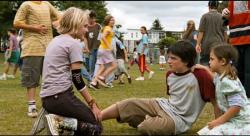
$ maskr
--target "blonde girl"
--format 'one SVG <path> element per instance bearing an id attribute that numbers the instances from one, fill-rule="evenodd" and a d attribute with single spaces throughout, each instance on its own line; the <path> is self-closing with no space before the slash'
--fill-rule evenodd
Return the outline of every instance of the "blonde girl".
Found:
<path id="1" fill-rule="evenodd" d="M 210 74 L 210 75 L 214 77 L 214 82 L 216 89 L 216 101 L 218 105 L 221 112 L 221 115 L 207 124 L 209 129 L 210 130 L 203 135 L 250 135 L 250 104 L 247 98 L 245 90 L 237 76 L 236 70 L 234 66 L 238 57 L 238 53 L 236 49 L 232 46 L 225 43 L 216 47 L 212 48 L 210 55 L 210 62 L 209 60 L 210 69 L 204 66 L 196 64 L 195 68 L 202 68 L 207 70 Z"/>
<path id="2" fill-rule="evenodd" d="M 97 71 L 96 75 L 90 84 L 90 87 L 96 89 L 97 89 L 97 82 L 106 87 L 105 80 L 107 76 L 108 75 L 112 72 L 114 71 L 117 66 L 116 60 L 112 52 L 113 52 L 112 44 L 112 40 L 114 36 L 113 27 L 115 23 L 115 20 L 113 16 L 109 15 L 107 15 L 104 20 L 104 27 L 102 30 L 102 34 L 101 43 L 98 50 L 97 55 L 97 60 L 96 64 L 99 65 L 98 71 Z M 107 64 L 111 64 L 106 68 L 105 67 L 106 63 Z"/>
<path id="3" fill-rule="evenodd" d="M 93 97 L 90 95 L 81 75 L 81 67 L 83 62 L 81 45 L 81 41 L 88 30 L 88 11 L 84 11 L 78 8 L 72 7 L 65 11 L 59 23 L 58 31 L 60 35 L 54 38 L 49 44 L 46 50 L 44 61 L 42 79 L 42 85 L 40 95 L 42 99 L 42 104 L 43 108 L 51 114 L 45 115 L 52 135 L 56 135 L 61 134 L 57 131 L 66 129 L 73 131 L 75 135 L 100 135 L 102 129 L 101 125 L 99 121 L 100 114 L 100 110 L 97 105 Z M 82 102 L 79 98 L 74 95 L 73 88 L 73 84 L 78 91 L 85 100 L 88 105 Z"/>

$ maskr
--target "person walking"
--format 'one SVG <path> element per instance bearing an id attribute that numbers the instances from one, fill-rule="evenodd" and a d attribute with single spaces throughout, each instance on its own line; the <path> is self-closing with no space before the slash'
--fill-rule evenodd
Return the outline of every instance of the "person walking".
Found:
<path id="1" fill-rule="evenodd" d="M 151 71 L 147 65 L 146 62 L 146 57 L 149 51 L 148 42 L 148 35 L 147 30 L 145 26 L 142 26 L 140 29 L 142 36 L 142 37 L 138 46 L 137 45 L 137 50 L 139 58 L 138 60 L 139 60 L 138 64 L 141 75 L 141 76 L 135 79 L 135 80 L 139 81 L 143 81 L 144 79 L 144 73 L 146 70 L 149 74 L 148 79 L 151 79 L 154 73 L 154 71 Z"/>
<path id="2" fill-rule="evenodd" d="M 208 65 L 209 57 L 209 55 L 211 48 L 219 44 L 227 41 L 227 35 L 226 31 L 227 29 L 225 25 L 224 27 L 224 21 L 222 20 L 222 16 L 217 10 L 219 3 L 218 1 L 210 1 L 208 2 L 209 12 L 204 14 L 201 18 L 198 32 L 199 31 L 196 45 L 196 49 L 197 53 L 200 53 L 200 63 L 204 65 Z"/>
<path id="3" fill-rule="evenodd" d="M 88 31 L 86 35 L 87 41 L 87 48 L 89 52 L 88 57 L 86 62 L 88 63 L 87 66 L 89 70 L 89 74 L 93 77 L 96 63 L 97 59 L 97 52 L 100 45 L 100 42 L 101 32 L 100 32 L 102 28 L 100 24 L 96 22 L 96 16 L 97 16 L 95 11 L 91 10 L 89 16 L 89 20 Z"/>
<path id="4" fill-rule="evenodd" d="M 7 33 L 8 33 L 9 39 L 8 45 L 9 45 L 7 50 L 6 51 L 7 62 L 6 60 L 5 64 L 4 71 L 2 76 L 0 76 L 0 80 L 7 80 L 7 78 L 15 78 L 17 70 L 19 66 L 19 64 L 18 66 L 20 54 L 19 49 L 19 47 L 16 35 L 16 30 L 12 28 L 13 29 L 9 29 Z M 8 75 L 9 69 L 9 68 L 12 63 L 14 66 L 12 75 Z"/>
<path id="5" fill-rule="evenodd" d="M 104 27 L 102 30 L 102 34 L 101 43 L 98 50 L 97 57 L 97 62 L 96 62 L 99 66 L 96 75 L 90 84 L 90 87 L 95 89 L 99 88 L 97 86 L 97 83 L 99 83 L 103 86 L 107 87 L 106 82 L 105 84 L 106 77 L 116 69 L 117 65 L 115 57 L 113 53 L 112 41 L 114 36 L 113 27 L 115 23 L 115 20 L 113 16 L 109 15 L 107 15 L 104 20 Z M 111 65 L 107 68 L 106 69 L 105 65 L 109 64 Z"/>

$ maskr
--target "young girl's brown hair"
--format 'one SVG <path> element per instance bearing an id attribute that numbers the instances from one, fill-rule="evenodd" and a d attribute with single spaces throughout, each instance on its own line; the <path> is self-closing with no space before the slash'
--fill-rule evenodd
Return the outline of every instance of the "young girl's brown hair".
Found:
<path id="1" fill-rule="evenodd" d="M 148 34 L 147 30 L 145 26 L 141 26 L 142 30 L 143 28 L 145 32 L 148 36 Z"/>
<path id="2" fill-rule="evenodd" d="M 108 26 L 111 19 L 115 17 L 112 17 L 114 16 L 109 15 L 105 16 L 104 20 L 103 25 L 104 26 Z M 101 31 L 102 33 L 104 29 L 104 27 L 103 27 Z"/>
<path id="3" fill-rule="evenodd" d="M 232 46 L 226 43 L 224 43 L 220 44 L 220 45 L 213 48 L 212 48 L 211 52 L 215 53 L 214 54 L 218 59 L 219 60 L 223 60 L 224 58 L 225 63 L 226 64 L 224 64 L 226 68 L 222 77 L 221 80 L 226 76 L 230 77 L 229 78 L 229 79 L 236 80 L 237 78 L 237 71 L 235 67 L 236 64 L 238 59 L 238 51 Z"/>

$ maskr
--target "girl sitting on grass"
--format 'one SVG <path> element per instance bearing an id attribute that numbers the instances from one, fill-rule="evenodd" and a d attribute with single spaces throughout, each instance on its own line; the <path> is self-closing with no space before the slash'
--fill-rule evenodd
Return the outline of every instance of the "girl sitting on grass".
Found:
<path id="1" fill-rule="evenodd" d="M 196 68 L 203 69 L 207 70 L 214 79 L 214 83 L 216 88 L 216 99 L 218 106 L 221 111 L 221 115 L 217 118 L 208 123 L 208 131 L 201 135 L 250 135 L 250 104 L 247 98 L 245 90 L 237 76 L 235 67 L 234 66 L 238 57 L 238 53 L 236 49 L 232 46 L 225 44 L 221 45 L 222 46 L 217 46 L 211 50 L 210 55 L 210 60 L 209 62 L 210 66 L 210 70 L 208 67 L 204 66 L 198 64 L 193 67 Z"/>

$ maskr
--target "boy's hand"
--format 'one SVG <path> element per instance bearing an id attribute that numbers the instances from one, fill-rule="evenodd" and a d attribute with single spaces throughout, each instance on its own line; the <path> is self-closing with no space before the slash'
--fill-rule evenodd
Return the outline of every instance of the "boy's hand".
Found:
<path id="1" fill-rule="evenodd" d="M 38 33 L 42 34 L 46 34 L 48 30 L 46 26 L 44 25 L 35 25 L 34 27 L 33 25 L 33 30 Z"/>
<path id="2" fill-rule="evenodd" d="M 203 65 L 199 64 L 195 64 L 191 69 L 193 71 L 196 69 L 206 69 L 207 67 Z"/>

